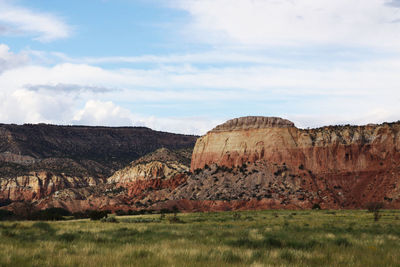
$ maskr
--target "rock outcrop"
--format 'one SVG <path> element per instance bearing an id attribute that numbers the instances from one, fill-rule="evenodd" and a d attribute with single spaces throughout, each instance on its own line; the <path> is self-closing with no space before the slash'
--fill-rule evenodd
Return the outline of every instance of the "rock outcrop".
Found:
<path id="1" fill-rule="evenodd" d="M 60 126 L 41 124 L 35 125 L 31 124 L 19 125 L 0 124 L 0 206 L 11 201 L 35 201 L 44 198 L 64 189 L 76 189 L 96 186 L 107 182 L 107 178 L 131 162 L 158 149 L 163 147 L 174 150 L 187 149 L 191 151 L 197 137 L 156 131 L 143 127 L 99 127 L 77 126 Z M 156 162 L 150 172 L 157 168 Z"/>
<path id="2" fill-rule="evenodd" d="M 14 201 L 26 201 L 37 200 L 54 193 L 59 190 L 70 188 L 79 188 L 91 186 L 94 186 L 100 183 L 104 183 L 105 181 L 98 178 L 96 179 L 90 176 L 84 177 L 73 177 L 62 174 L 56 174 L 43 171 L 41 172 L 32 172 L 26 175 L 5 179 L 0 179 L 0 199 Z"/>
<path id="3" fill-rule="evenodd" d="M 124 168 L 116 172 L 112 176 L 107 179 L 107 183 L 103 183 L 91 186 L 75 187 L 66 187 L 47 196 L 36 201 L 35 206 L 39 208 L 59 207 L 67 209 L 73 212 L 78 212 L 90 209 L 123 210 L 149 208 L 155 203 L 167 199 L 171 191 L 186 181 L 189 169 L 191 149 L 184 149 L 172 151 L 165 148 L 161 148 L 132 162 Z"/>
<path id="4" fill-rule="evenodd" d="M 302 182 L 296 190 L 312 192 L 317 196 L 313 201 L 324 203 L 328 207 L 336 208 L 349 207 L 362 207 L 368 201 L 383 201 L 389 206 L 400 206 L 400 123 L 385 123 L 381 125 L 353 126 L 334 126 L 308 130 L 298 129 L 293 124 L 286 120 L 274 118 L 246 117 L 233 120 L 215 128 L 197 140 L 193 153 L 191 165 L 191 171 L 202 169 L 213 164 L 229 168 L 255 164 L 272 165 L 285 167 L 284 176 L 291 175 L 295 183 Z"/>
<path id="5" fill-rule="evenodd" d="M 176 152 L 171 151 L 165 148 L 161 148 L 156 151 L 137 160 L 132 162 L 126 167 L 116 172 L 112 176 L 108 178 L 108 183 L 120 183 L 118 184 L 154 179 L 164 179 L 166 180 L 174 177 L 179 174 L 184 173 L 189 171 L 188 162 L 187 151 L 183 151 L 186 155 L 186 157 Z"/>
<path id="6" fill-rule="evenodd" d="M 52 207 L 60 207 L 76 212 L 91 209 L 113 210 L 170 209 L 175 206 L 184 211 L 215 211 L 245 209 L 308 209 L 317 204 L 324 209 L 364 208 L 367 202 L 383 202 L 387 208 L 400 208 L 400 122 L 361 126 L 329 126 L 316 129 L 299 129 L 290 121 L 273 117 L 245 117 L 231 120 L 214 128 L 204 136 L 198 139 L 192 153 L 191 147 L 196 137 L 154 132 L 146 128 L 132 129 L 132 136 L 128 135 L 129 129 L 117 128 L 115 132 L 101 127 L 79 132 L 79 128 L 72 131 L 67 127 L 66 138 L 57 139 L 62 133 L 52 126 L 48 129 L 54 132 L 47 136 L 41 131 L 25 135 L 0 127 L 0 183 L 0 207 L 15 210 L 42 209 Z M 42 150 L 35 146 L 33 140 L 38 141 Z"/>

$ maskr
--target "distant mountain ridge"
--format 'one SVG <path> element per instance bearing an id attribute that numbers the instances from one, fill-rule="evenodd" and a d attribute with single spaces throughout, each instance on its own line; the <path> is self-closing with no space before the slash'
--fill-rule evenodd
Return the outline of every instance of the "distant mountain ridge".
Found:
<path id="1" fill-rule="evenodd" d="M 197 138 L 196 136 L 178 134 L 156 131 L 143 127 L 104 127 L 82 126 L 61 126 L 42 124 L 26 124 L 22 125 L 8 124 L 0 124 L 0 177 L 8 174 L 2 170 L 4 163 L 20 165 L 21 169 L 25 169 L 29 171 L 33 168 L 37 170 L 46 170 L 46 159 L 62 159 L 71 160 L 80 165 L 92 175 L 109 176 L 114 171 L 141 157 L 162 147 L 174 150 L 188 148 L 192 148 Z M 54 167 L 52 171 L 57 171 Z"/>
<path id="2" fill-rule="evenodd" d="M 145 155 L 163 147 L 173 150 L 187 149 L 191 151 L 197 138 L 196 136 L 176 134 L 156 131 L 143 127 L 102 127 L 80 126 L 61 126 L 42 124 L 27 124 L 23 125 L 7 124 L 0 124 L 0 203 L 10 201 L 30 201 L 48 196 L 59 190 L 71 188 L 80 188 L 102 184 L 116 171 Z"/>

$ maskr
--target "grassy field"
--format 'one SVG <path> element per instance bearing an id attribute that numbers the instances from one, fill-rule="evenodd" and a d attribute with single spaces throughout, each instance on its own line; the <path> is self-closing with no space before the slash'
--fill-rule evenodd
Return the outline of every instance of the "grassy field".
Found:
<path id="1" fill-rule="evenodd" d="M 158 215 L 125 216 L 116 218 L 120 223 L 79 220 L 52 222 L 0 222 L 0 266 L 272 266 L 349 266 L 400 266 L 400 211 L 382 211 L 382 218 L 374 223 L 373 214 L 365 211 L 322 211 L 259 211 L 177 214 L 182 223 L 170 222 L 171 214 L 163 218 Z"/>

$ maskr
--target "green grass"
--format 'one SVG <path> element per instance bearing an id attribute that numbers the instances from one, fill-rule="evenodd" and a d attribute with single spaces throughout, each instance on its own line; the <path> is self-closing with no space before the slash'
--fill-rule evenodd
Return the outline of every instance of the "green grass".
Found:
<path id="1" fill-rule="evenodd" d="M 160 215 L 145 215 L 117 217 L 118 223 L 112 223 L 84 220 L 79 220 L 52 222 L 0 222 L 0 266 L 190 266 L 367 266 L 400 266 L 400 211 L 384 210 L 378 223 L 373 221 L 373 214 L 358 209 L 357 211 L 257 211 L 177 214 L 181 223 L 171 223 L 172 213 L 161 220 Z"/>

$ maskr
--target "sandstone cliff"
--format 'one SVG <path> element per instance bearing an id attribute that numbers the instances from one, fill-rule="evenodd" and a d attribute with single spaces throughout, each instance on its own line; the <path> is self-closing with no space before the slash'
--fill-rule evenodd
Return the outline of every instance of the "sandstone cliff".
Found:
<path id="1" fill-rule="evenodd" d="M 35 201 L 51 195 L 60 190 L 71 188 L 83 188 L 97 185 L 107 182 L 107 178 L 116 171 L 124 167 L 129 163 L 159 148 L 180 149 L 192 148 L 197 137 L 155 131 L 142 127 L 98 127 L 76 126 L 60 126 L 40 124 L 14 125 L 0 124 L 0 206 L 11 201 Z"/>
<path id="2" fill-rule="evenodd" d="M 123 210 L 150 208 L 153 204 L 166 199 L 170 192 L 186 181 L 190 163 L 191 149 L 184 149 L 172 151 L 165 148 L 161 148 L 132 162 L 124 168 L 116 172 L 112 176 L 107 179 L 107 183 L 102 183 L 90 186 L 74 187 L 67 187 L 49 194 L 45 197 L 37 200 L 33 205 L 37 208 L 61 207 L 76 212 L 92 209 Z"/>
<path id="3" fill-rule="evenodd" d="M 8 174 L 8 178 L 0 179 L 0 207 L 7 200 L 20 201 L 32 200 L 30 208 L 62 207 L 75 212 L 90 209 L 125 210 L 136 209 L 159 209 L 176 207 L 188 211 L 211 211 L 245 209 L 303 209 L 318 204 L 323 208 L 363 208 L 367 202 L 384 202 L 387 208 L 400 208 L 400 123 L 386 123 L 379 125 L 353 126 L 331 126 L 314 129 L 298 129 L 292 122 L 280 118 L 258 117 L 245 117 L 231 120 L 217 127 L 198 139 L 192 154 L 190 149 L 171 150 L 162 148 L 132 161 L 114 173 L 110 170 L 122 165 L 126 158 L 118 160 L 121 155 L 128 155 L 130 151 L 114 152 L 114 147 L 126 149 L 114 143 L 108 156 L 87 154 L 82 159 L 57 157 L 57 153 L 50 153 L 46 159 L 36 153 L 18 152 L 23 150 L 10 141 L 12 148 L 0 153 L 0 157 L 3 161 L 0 171 Z M 180 144 L 174 136 L 171 146 L 181 148 L 193 143 L 195 137 L 183 136 Z M 140 145 L 139 151 L 145 151 L 147 142 L 142 140 L 135 143 Z M 21 202 L 13 202 L 8 209 L 21 209 Z M 80 140 L 79 146 L 84 146 L 84 141 Z M 138 149 L 136 144 L 128 149 Z M 106 158 L 112 162 L 105 163 Z"/>
<path id="4" fill-rule="evenodd" d="M 187 151 L 182 151 L 186 155 L 184 156 L 176 152 L 171 151 L 165 148 L 161 148 L 156 151 L 137 160 L 131 163 L 126 167 L 116 172 L 112 176 L 108 178 L 108 183 L 125 183 L 134 182 L 142 180 L 159 179 L 169 179 L 174 177 L 179 174 L 184 173 L 189 171 L 188 160 L 187 155 L 188 155 Z"/>
<path id="5" fill-rule="evenodd" d="M 389 206 L 399 206 L 400 190 L 400 123 L 360 126 L 337 126 L 306 130 L 296 128 L 292 122 L 277 118 L 244 117 L 232 120 L 212 130 L 197 140 L 193 153 L 191 165 L 191 170 L 202 169 L 206 166 L 214 164 L 231 168 L 245 164 L 260 164 L 285 167 L 284 176 L 291 175 L 295 182 L 300 182 L 304 184 L 296 190 L 305 190 L 309 192 L 313 192 L 318 196 L 314 201 L 325 203 L 327 207 L 361 207 L 368 201 L 384 201 Z"/>

